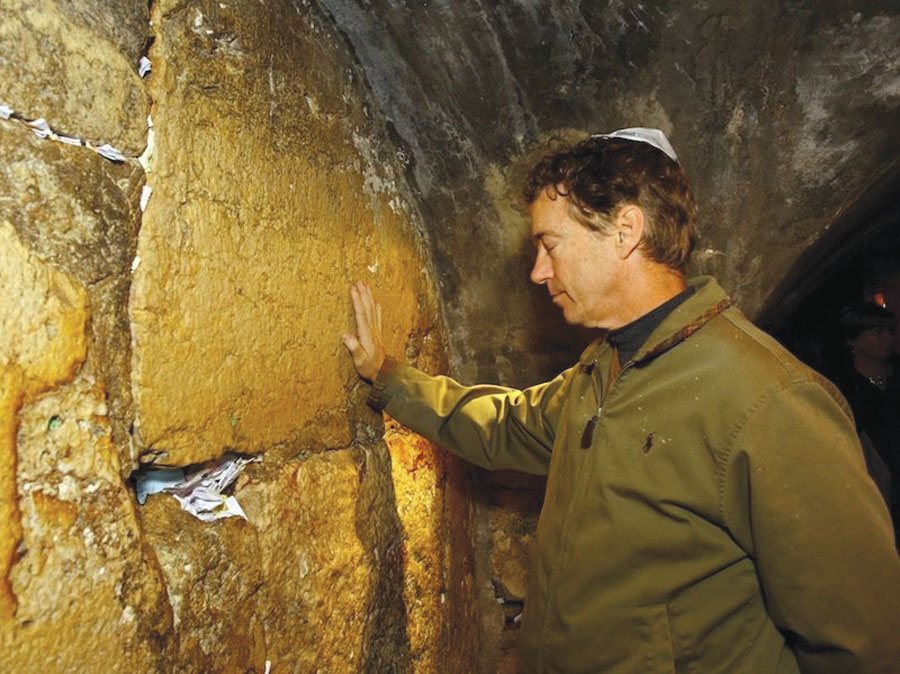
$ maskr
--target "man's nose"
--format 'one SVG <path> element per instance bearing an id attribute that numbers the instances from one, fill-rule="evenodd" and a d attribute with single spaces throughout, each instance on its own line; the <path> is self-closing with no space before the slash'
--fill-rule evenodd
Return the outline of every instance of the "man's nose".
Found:
<path id="1" fill-rule="evenodd" d="M 543 248 L 539 248 L 537 254 L 530 276 L 530 280 L 537 284 L 542 284 L 547 282 L 553 276 L 552 267 L 548 256 Z"/>

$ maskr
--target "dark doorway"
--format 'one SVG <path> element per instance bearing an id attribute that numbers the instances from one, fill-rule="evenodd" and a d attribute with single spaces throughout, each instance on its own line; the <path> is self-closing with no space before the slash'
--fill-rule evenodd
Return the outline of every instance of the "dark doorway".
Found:
<path id="1" fill-rule="evenodd" d="M 760 325 L 775 336 L 799 358 L 832 379 L 845 364 L 848 355 L 839 327 L 840 311 L 845 306 L 873 300 L 900 315 L 900 164 L 873 182 L 868 191 L 830 227 L 799 261 L 794 272 L 774 294 L 759 318 Z"/>

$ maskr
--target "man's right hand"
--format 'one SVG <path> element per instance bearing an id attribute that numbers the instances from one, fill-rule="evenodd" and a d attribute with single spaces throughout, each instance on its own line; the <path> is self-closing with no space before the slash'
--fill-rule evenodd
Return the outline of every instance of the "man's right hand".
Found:
<path id="1" fill-rule="evenodd" d="M 374 381 L 386 357 L 382 336 L 382 317 L 381 306 L 375 301 L 369 286 L 361 281 L 357 281 L 350 289 L 356 324 L 357 334 L 345 333 L 341 340 L 352 357 L 355 368 L 360 377 L 370 382 Z"/>

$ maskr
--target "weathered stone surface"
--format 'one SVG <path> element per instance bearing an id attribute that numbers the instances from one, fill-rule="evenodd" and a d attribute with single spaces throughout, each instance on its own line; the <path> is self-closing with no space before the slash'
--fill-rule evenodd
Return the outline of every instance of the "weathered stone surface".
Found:
<path id="1" fill-rule="evenodd" d="M 178 672 L 263 672 L 265 668 L 266 644 L 259 613 L 257 594 L 262 584 L 260 551 L 254 527 L 238 517 L 208 524 L 183 511 L 173 496 L 153 495 L 139 511 L 141 528 L 157 558 L 165 579 L 165 586 L 173 617 L 172 629 L 177 647 L 177 655 L 168 665 Z"/>
<path id="2" fill-rule="evenodd" d="M 401 353 L 428 332 L 422 326 L 434 323 L 424 258 L 417 246 L 408 197 L 396 179 L 377 128 L 365 117 L 363 96 L 346 65 L 340 43 L 310 10 L 281 5 L 158 2 L 154 7 L 158 32 L 151 56 L 157 65 L 149 83 L 155 100 L 156 149 L 149 181 L 154 190 L 141 231 L 131 305 L 134 333 L 134 397 L 138 407 L 140 439 L 148 460 L 171 464 L 196 462 L 219 454 L 227 447 L 254 453 L 277 444 L 291 448 L 348 446 L 355 434 L 346 392 L 356 381 L 338 338 L 350 326 L 349 282 L 362 277 L 389 295 L 384 318 L 391 351 Z"/>
<path id="3" fill-rule="evenodd" d="M 112 164 L 86 149 L 38 140 L 18 122 L 0 122 L 0 322 L 7 340 L 0 347 L 0 664 L 3 671 L 263 671 L 268 659 L 276 672 L 468 672 L 475 648 L 465 629 L 448 628 L 448 613 L 471 616 L 471 552 L 459 471 L 451 504 L 447 499 L 443 455 L 420 439 L 394 429 L 386 448 L 338 337 L 351 325 L 347 287 L 360 276 L 382 290 L 390 350 L 435 371 L 446 367 L 416 213 L 389 141 L 372 115 L 342 40 L 314 10 L 295 4 L 157 3 L 153 85 L 157 142 L 150 183 L 154 190 L 137 247 L 143 174 L 136 163 Z M 57 131 L 140 152 L 148 101 L 133 69 L 142 49 L 146 4 L 9 2 L 0 21 L 1 100 L 25 118 L 44 116 Z M 251 466 L 235 490 L 250 519 L 202 523 L 183 512 L 169 496 L 155 496 L 137 512 L 123 478 L 136 464 L 129 428 L 134 415 L 132 389 L 140 423 L 134 448 L 148 459 L 181 464 L 216 456 L 226 448 L 267 452 L 262 463 Z M 461 559 L 448 560 L 448 530 L 461 547 Z"/>
<path id="4" fill-rule="evenodd" d="M 21 408 L 16 443 L 18 455 L 17 494 L 22 516 L 22 542 L 9 578 L 18 605 L 13 619 L 0 622 L 0 667 L 5 671 L 85 672 L 132 671 L 165 671 L 166 636 L 171 626 L 171 615 L 161 577 L 143 543 L 130 496 L 121 479 L 117 453 L 112 445 L 103 392 L 84 367 L 74 382 L 49 391 Z"/>
<path id="5" fill-rule="evenodd" d="M 88 292 L 66 274 L 42 262 L 26 248 L 9 222 L 0 223 L 0 321 L 4 337 L 0 350 L 0 404 L 2 408 L 0 510 L 0 664 L 2 671 L 117 671 L 158 668 L 162 651 L 162 635 L 171 623 L 161 580 L 143 549 L 130 497 L 122 482 L 117 452 L 112 444 L 104 392 L 83 364 L 87 346 Z"/>
<path id="6" fill-rule="evenodd" d="M 8 583 L 8 577 L 22 533 L 16 488 L 17 453 L 16 448 L 17 413 L 23 402 L 70 378 L 84 359 L 86 344 L 84 332 L 88 316 L 84 289 L 63 274 L 35 260 L 18 238 L 10 223 L 4 220 L 0 225 L 0 328 L 4 337 L 0 345 L 0 406 L 3 412 L 0 426 L 0 542 L 0 619 L 9 619 L 15 610 L 16 598 Z"/>
<path id="7" fill-rule="evenodd" d="M 16 368 L 21 371 L 25 393 L 32 396 L 70 378 L 84 359 L 86 349 L 87 295 L 84 288 L 62 273 L 36 259 L 24 246 L 9 222 L 2 222 L 0 226 L 0 290 L 3 301 L 0 317 L 4 338 L 0 346 L 0 363 L 5 368 Z"/>
<path id="8" fill-rule="evenodd" d="M 114 442 L 120 448 L 123 473 L 130 473 L 137 461 L 130 448 L 128 431 L 132 421 L 130 375 L 130 329 L 127 313 L 130 272 L 140 224 L 139 198 L 144 173 L 135 165 L 113 163 L 88 150 L 37 138 L 19 124 L 0 121 L 0 220 L 9 220 L 32 254 L 74 278 L 87 289 L 92 311 L 89 334 L 91 364 L 107 391 Z"/>
<path id="9" fill-rule="evenodd" d="M 1 572 L 9 574 L 0 623 L 0 669 L 60 671 L 262 671 L 268 658 L 275 672 L 344 671 L 468 671 L 448 664 L 448 607 L 471 590 L 465 563 L 447 564 L 444 458 L 420 439 L 394 433 L 390 452 L 377 437 L 378 428 L 338 338 L 350 325 L 348 282 L 361 276 L 392 293 L 384 311 L 391 351 L 434 370 L 446 367 L 411 195 L 397 175 L 390 145 L 371 116 L 340 39 L 312 10 L 295 7 L 159 2 L 153 82 L 157 143 L 150 183 L 154 189 L 136 252 L 142 174 L 133 164 L 112 165 L 88 150 L 37 140 L 17 122 L 0 122 L 0 217 L 4 220 L 0 253 L 30 271 L 4 283 L 3 325 L 38 324 L 23 340 L 11 340 L 0 374 Z M 138 57 L 132 38 L 143 29 L 132 6 L 105 13 L 101 3 L 42 4 L 31 8 L 12 2 L 0 28 L 0 40 L 48 39 L 47 59 L 72 52 L 71 68 L 50 74 L 45 61 L 18 64 L 27 74 L 3 101 L 27 118 L 27 96 L 40 92 L 39 103 L 66 94 L 59 110 L 94 113 L 78 84 L 84 54 L 118 77 L 123 57 Z M 153 496 L 135 520 L 133 500 L 122 481 L 137 457 L 128 449 L 133 389 L 140 417 L 137 447 L 149 459 L 185 464 L 217 455 L 226 447 L 268 453 L 242 477 L 236 492 L 250 519 L 204 524 L 181 511 L 169 496 Z M 141 82 L 125 76 L 117 90 L 120 112 L 144 106 Z M 127 299 L 133 259 L 138 279 L 130 296 L 136 377 L 131 381 Z M 73 287 L 80 319 L 67 328 L 70 312 L 54 298 Z M 60 321 L 66 352 L 47 342 L 44 325 Z M 43 365 L 50 351 L 67 364 L 53 378 Z M 464 541 L 467 529 L 457 520 L 453 536 Z M 3 68 L 16 56 L 10 48 L 0 59 Z M 87 50 L 85 34 L 103 35 Z M 56 130 L 73 133 L 46 114 Z"/>
<path id="10" fill-rule="evenodd" d="M 3 0 L 0 23 L 0 100 L 26 119 L 44 118 L 57 133 L 82 138 L 98 146 L 106 142 L 132 156 L 141 155 L 145 142 L 148 101 L 137 71 L 139 57 L 147 38 L 147 2 L 139 0 L 74 0 Z"/>
<path id="11" fill-rule="evenodd" d="M 438 448 L 389 419 L 385 439 L 391 455 L 391 474 L 402 533 L 403 595 L 406 613 L 413 671 L 434 672 L 445 670 L 446 662 L 452 656 L 446 651 L 447 609 L 448 591 L 445 578 L 447 573 L 444 545 L 445 533 L 443 486 L 445 481 L 444 456 Z M 459 597 L 451 587 L 452 601 Z"/>
<path id="12" fill-rule="evenodd" d="M 699 188 L 703 239 L 696 262 L 697 270 L 718 274 L 751 317 L 759 314 L 804 253 L 865 191 L 868 184 L 897 162 L 898 137 L 881 133 L 900 121 L 896 103 L 900 88 L 897 72 L 900 20 L 896 8 L 852 2 L 838 11 L 810 4 L 791 13 L 772 30 L 764 13 L 743 14 L 711 20 L 705 32 L 710 52 L 729 54 L 748 31 L 772 33 L 759 52 L 740 53 L 719 61 L 716 68 L 697 75 L 693 91 L 712 91 L 719 81 L 734 83 L 720 94 L 716 109 L 688 126 L 688 160 Z M 779 67 L 790 61 L 792 68 Z"/>
<path id="13" fill-rule="evenodd" d="M 265 629 L 268 654 L 274 673 L 321 671 L 403 671 L 409 648 L 405 638 L 406 625 L 402 604 L 396 513 L 391 514 L 390 479 L 382 450 L 349 450 L 329 452 L 272 466 L 255 467 L 236 494 L 257 534 L 262 575 L 265 580 L 257 600 Z"/>
<path id="14" fill-rule="evenodd" d="M 443 455 L 435 448 L 393 424 L 387 436 L 389 454 L 383 445 L 311 455 L 286 461 L 266 455 L 262 463 L 249 465 L 234 491 L 250 521 L 233 519 L 207 525 L 182 512 L 169 495 L 152 496 L 140 511 L 141 525 L 163 570 L 174 619 L 174 639 L 178 644 L 176 671 L 261 671 L 264 660 L 271 660 L 274 672 L 347 671 L 406 672 L 471 671 L 473 642 L 460 644 L 459 650 L 449 650 L 448 612 L 461 590 L 446 587 Z"/>

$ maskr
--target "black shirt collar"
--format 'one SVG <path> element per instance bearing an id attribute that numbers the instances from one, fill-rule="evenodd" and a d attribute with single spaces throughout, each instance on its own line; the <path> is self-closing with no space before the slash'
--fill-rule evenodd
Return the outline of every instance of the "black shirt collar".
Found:
<path id="1" fill-rule="evenodd" d="M 689 287 L 680 293 L 634 321 L 607 333 L 606 340 L 617 349 L 620 365 L 628 362 L 641 347 L 656 327 L 677 307 L 694 293 L 695 288 Z"/>

